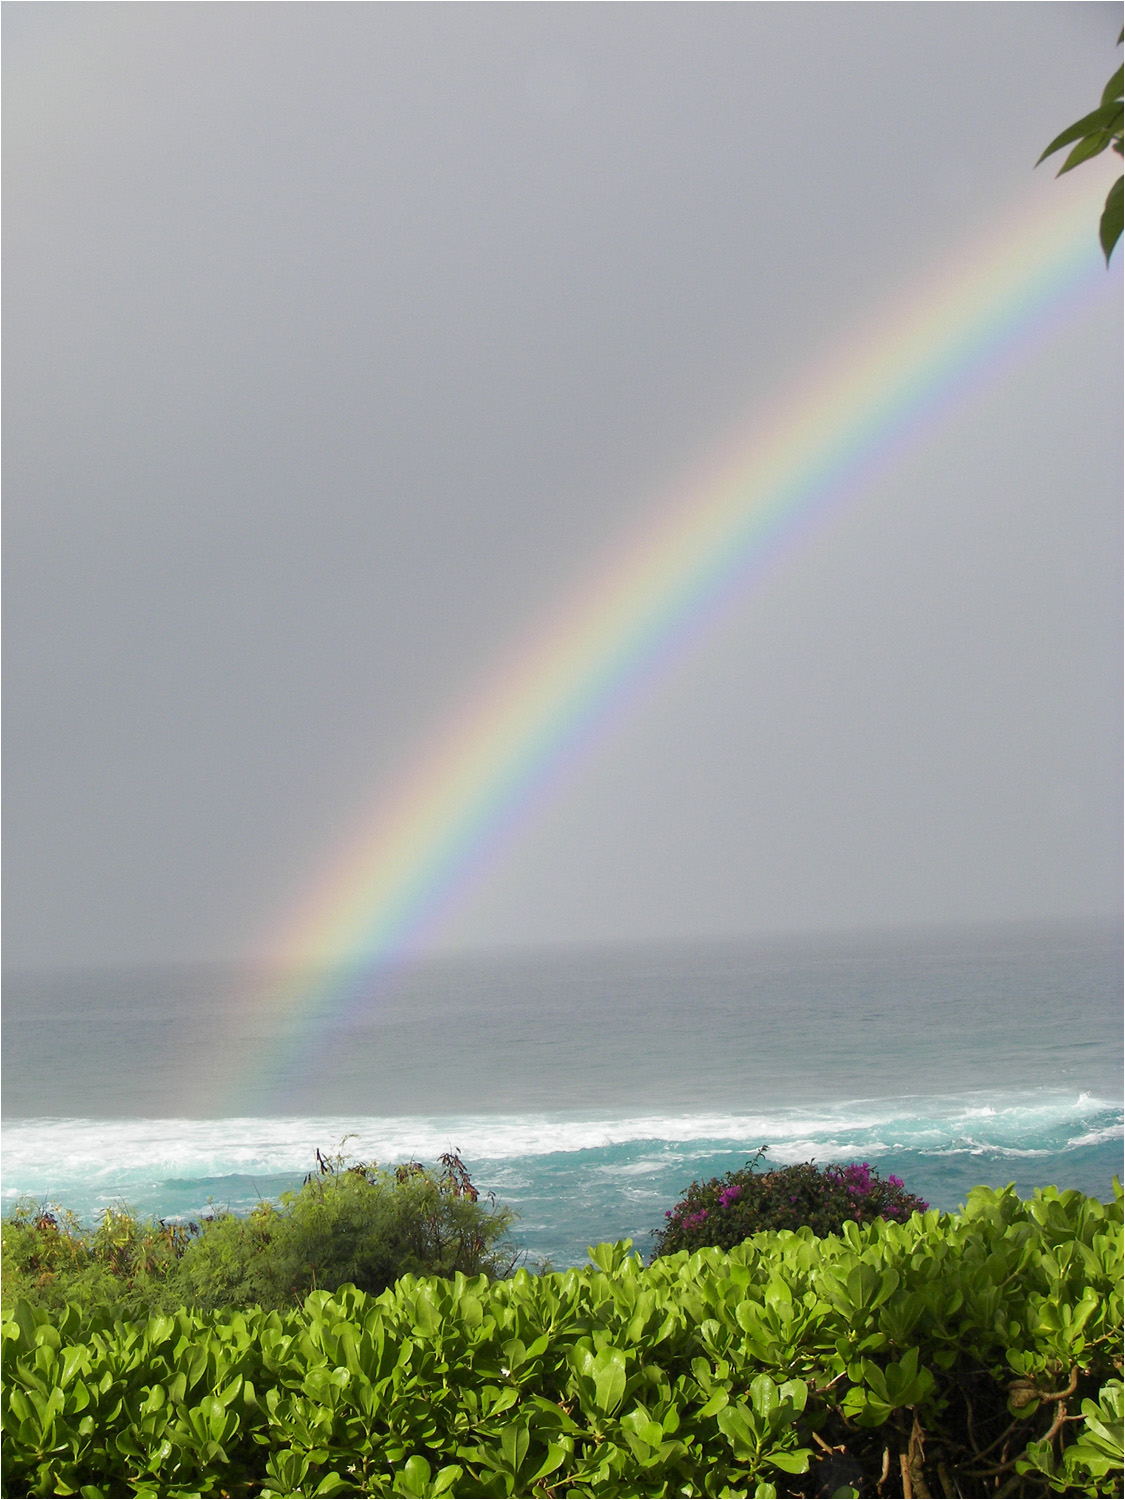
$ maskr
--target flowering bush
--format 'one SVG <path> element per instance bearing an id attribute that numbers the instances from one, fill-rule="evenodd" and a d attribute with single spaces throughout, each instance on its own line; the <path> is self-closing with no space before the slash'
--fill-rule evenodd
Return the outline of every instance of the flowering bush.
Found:
<path id="1" fill-rule="evenodd" d="M 819 1168 L 810 1162 L 758 1173 L 753 1170 L 766 1151 L 765 1146 L 745 1168 L 703 1183 L 693 1183 L 665 1217 L 665 1224 L 655 1233 L 655 1256 L 712 1247 L 729 1250 L 759 1231 L 810 1227 L 819 1237 L 839 1232 L 847 1219 L 862 1224 L 879 1218 L 904 1223 L 914 1211 L 925 1211 L 929 1205 L 906 1190 L 902 1180 L 892 1174 L 885 1180 L 867 1163 Z"/>

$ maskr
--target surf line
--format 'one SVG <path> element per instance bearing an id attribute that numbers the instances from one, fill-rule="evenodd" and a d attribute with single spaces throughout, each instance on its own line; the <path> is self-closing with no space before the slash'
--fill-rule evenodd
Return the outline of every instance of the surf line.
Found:
<path id="1" fill-rule="evenodd" d="M 237 1104 L 248 1084 L 274 1090 L 280 1102 L 295 1064 L 304 1068 L 374 1002 L 387 978 L 419 952 L 548 798 L 649 688 L 772 566 L 794 553 L 817 526 L 1017 359 L 1023 350 L 1111 284 L 1091 229 L 1099 194 L 1068 182 L 1046 182 L 895 295 L 839 347 L 815 360 L 801 377 L 685 483 L 561 602 L 412 760 L 401 780 L 358 814 L 347 847 L 337 848 L 264 948 L 283 954 L 279 978 L 255 986 L 253 1058 L 231 1050 L 217 1063 L 227 1107 Z"/>

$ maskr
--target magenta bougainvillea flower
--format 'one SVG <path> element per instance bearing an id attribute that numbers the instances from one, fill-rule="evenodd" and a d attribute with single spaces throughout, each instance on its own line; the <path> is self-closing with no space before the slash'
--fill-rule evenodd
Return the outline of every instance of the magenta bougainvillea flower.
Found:
<path id="1" fill-rule="evenodd" d="M 892 1174 L 885 1181 L 869 1162 L 832 1165 L 820 1168 L 811 1162 L 760 1172 L 754 1170 L 764 1154 L 765 1147 L 744 1169 L 689 1187 L 677 1205 L 665 1213 L 665 1223 L 655 1236 L 657 1256 L 712 1246 L 726 1250 L 762 1230 L 810 1228 L 818 1235 L 837 1234 L 848 1219 L 862 1224 L 880 1218 L 898 1223 L 928 1207 L 924 1200 L 906 1190 L 902 1179 Z"/>

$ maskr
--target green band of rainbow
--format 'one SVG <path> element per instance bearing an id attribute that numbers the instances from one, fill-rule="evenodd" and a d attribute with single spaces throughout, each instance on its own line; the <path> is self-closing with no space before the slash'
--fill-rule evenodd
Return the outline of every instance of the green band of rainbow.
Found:
<path id="1" fill-rule="evenodd" d="M 1073 180 L 1040 184 L 1032 197 L 896 298 L 832 357 L 826 357 L 712 463 L 606 560 L 423 752 L 403 782 L 358 822 L 349 848 L 337 852 L 274 946 L 286 952 L 284 979 L 270 989 L 263 1021 L 271 1039 L 254 1063 L 238 1058 L 236 1092 L 249 1075 L 283 1090 L 291 1068 L 377 999 L 381 980 L 422 943 L 599 731 L 698 634 L 731 597 L 741 597 L 758 573 L 920 432 L 927 430 L 1026 341 L 1110 282 L 1095 243 L 1098 192 Z"/>

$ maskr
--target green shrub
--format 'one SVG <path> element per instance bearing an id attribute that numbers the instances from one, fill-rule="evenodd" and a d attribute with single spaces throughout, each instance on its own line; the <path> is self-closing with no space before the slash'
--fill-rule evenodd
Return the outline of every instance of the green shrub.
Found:
<path id="1" fill-rule="evenodd" d="M 2 1295 L 5 1312 L 19 1299 L 52 1311 L 71 1303 L 111 1307 L 122 1316 L 143 1316 L 160 1302 L 196 1227 L 141 1220 L 124 1208 L 107 1208 L 93 1230 L 85 1231 L 74 1214 L 60 1208 L 21 1202 L 2 1223 Z"/>
<path id="2" fill-rule="evenodd" d="M 672 1210 L 665 1214 L 665 1225 L 655 1233 L 656 1256 L 711 1247 L 730 1249 L 758 1232 L 808 1227 L 818 1236 L 840 1233 L 845 1222 L 867 1223 L 879 1218 L 903 1223 L 913 1212 L 924 1212 L 929 1204 L 907 1191 L 901 1180 L 891 1174 L 885 1181 L 866 1163 L 818 1168 L 811 1162 L 758 1173 L 753 1170 L 766 1151 L 764 1146 L 746 1167 L 702 1183 L 692 1183 Z"/>
<path id="3" fill-rule="evenodd" d="M 378 1294 L 404 1275 L 509 1275 L 518 1256 L 508 1236 L 514 1216 L 511 1210 L 481 1203 L 460 1161 L 453 1155 L 442 1158 L 444 1172 L 438 1177 L 413 1162 L 390 1172 L 362 1164 L 346 1167 L 317 1155 L 323 1169 L 295 1193 L 283 1195 L 280 1208 L 265 1202 L 246 1217 L 224 1214 L 204 1224 L 202 1233 L 187 1246 L 169 1289 L 186 1305 L 206 1309 L 257 1305 L 277 1309 L 299 1305 L 309 1292 L 350 1284 L 367 1293 Z"/>
<path id="4" fill-rule="evenodd" d="M 916 1214 L 906 1222 L 846 1223 L 842 1234 L 819 1239 L 809 1230 L 759 1234 L 728 1254 L 712 1249 L 666 1256 L 645 1267 L 626 1245 L 596 1247 L 585 1270 L 500 1280 L 403 1278 L 376 1299 L 345 1287 L 286 1312 L 182 1312 L 133 1324 L 68 1307 L 52 1315 L 21 1302 L 2 1329 L 3 1492 L 10 1496 L 590 1496 L 1121 1495 L 1122 1207 L 1047 1188 L 1024 1204 L 1010 1191 L 976 1189 L 962 1215 Z"/>
<path id="5" fill-rule="evenodd" d="M 350 1284 L 376 1295 L 404 1274 L 505 1276 L 518 1258 L 508 1235 L 514 1216 L 510 1210 L 480 1200 L 461 1161 L 450 1153 L 436 1174 L 413 1162 L 391 1171 L 316 1154 L 320 1169 L 277 1205 L 265 1202 L 245 1217 L 223 1212 L 197 1225 L 172 1225 L 139 1219 L 127 1209 L 107 1209 L 97 1227 L 88 1233 L 67 1211 L 22 1203 L 3 1224 L 3 1305 L 6 1311 L 19 1299 L 51 1311 L 70 1303 L 107 1308 L 124 1318 L 171 1311 L 183 1306 L 205 1309 L 258 1305 L 276 1309 L 297 1306 L 310 1291 Z"/>

